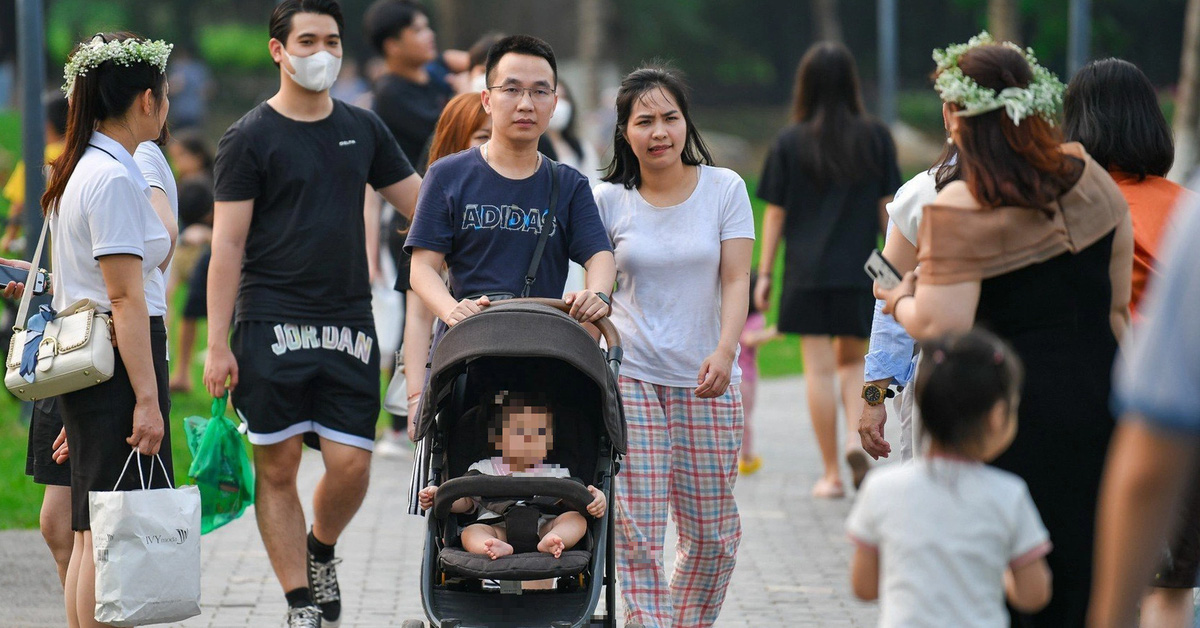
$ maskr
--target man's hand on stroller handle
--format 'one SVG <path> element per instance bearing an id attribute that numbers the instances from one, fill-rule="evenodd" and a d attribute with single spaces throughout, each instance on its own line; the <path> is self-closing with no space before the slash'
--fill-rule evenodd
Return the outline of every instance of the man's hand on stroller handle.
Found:
<path id="1" fill-rule="evenodd" d="M 564 302 L 571 307 L 569 315 L 582 323 L 594 322 L 610 314 L 611 308 L 608 303 L 595 292 L 590 290 L 582 290 L 565 295 Z"/>
<path id="2" fill-rule="evenodd" d="M 481 312 L 490 305 L 490 299 L 485 295 L 475 299 L 463 299 L 448 313 L 441 317 L 448 327 L 452 327 L 466 318 Z"/>
<path id="3" fill-rule="evenodd" d="M 587 489 L 594 499 L 587 507 L 587 513 L 596 518 L 600 518 L 604 516 L 607 507 L 606 498 L 602 491 L 593 486 L 589 485 Z"/>

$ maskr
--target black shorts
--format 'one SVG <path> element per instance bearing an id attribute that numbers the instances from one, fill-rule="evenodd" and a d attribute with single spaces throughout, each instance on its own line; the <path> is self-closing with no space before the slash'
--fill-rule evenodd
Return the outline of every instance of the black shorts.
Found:
<path id="1" fill-rule="evenodd" d="M 208 250 L 199 258 L 192 271 L 188 281 L 188 291 L 183 310 L 183 318 L 194 320 L 206 319 L 207 315 L 207 285 L 208 269 L 211 258 L 211 250 Z"/>
<path id="2" fill-rule="evenodd" d="M 375 429 L 380 409 L 380 357 L 373 326 L 357 327 L 329 324 L 286 323 L 247 321 L 236 324 L 230 345 L 238 364 L 239 381 L 230 398 L 238 414 L 247 424 L 250 443 L 257 445 L 276 444 L 299 434 L 313 433 L 331 441 L 371 451 L 374 445 Z"/>
<path id="3" fill-rule="evenodd" d="M 115 369 L 111 380 L 59 397 L 61 416 L 66 429 L 71 462 L 72 528 L 78 531 L 90 529 L 88 492 L 92 491 L 139 490 L 141 486 L 137 470 L 131 462 L 130 470 L 117 485 L 124 466 L 132 450 L 126 439 L 132 434 L 135 395 L 118 348 L 116 351 Z M 151 317 L 150 339 L 161 414 L 166 424 L 159 454 L 169 474 L 172 468 L 170 422 L 169 370 L 167 359 L 167 334 L 162 317 Z M 154 471 L 148 487 L 169 488 L 168 478 L 164 476 L 163 469 L 151 458 L 135 456 L 147 477 L 152 463 Z"/>
<path id="4" fill-rule="evenodd" d="M 71 464 L 69 459 L 62 464 L 55 462 L 52 456 L 54 443 L 62 429 L 63 424 L 56 396 L 50 398 L 37 400 L 34 405 L 30 426 L 26 462 L 26 474 L 32 477 L 35 483 L 52 486 L 71 486 Z"/>
<path id="5" fill-rule="evenodd" d="M 777 327 L 780 332 L 804 335 L 823 336 L 843 336 L 869 338 L 875 300 L 870 289 L 849 288 L 845 289 L 801 289 L 785 290 L 781 297 Z"/>

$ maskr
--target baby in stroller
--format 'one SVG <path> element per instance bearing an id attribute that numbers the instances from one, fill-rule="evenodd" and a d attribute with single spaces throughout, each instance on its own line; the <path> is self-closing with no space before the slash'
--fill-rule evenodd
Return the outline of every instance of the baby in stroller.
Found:
<path id="1" fill-rule="evenodd" d="M 464 549 L 472 554 L 484 554 L 494 560 L 511 554 L 537 551 L 559 558 L 563 551 L 573 548 L 586 534 L 588 523 L 580 512 L 562 509 L 557 500 L 528 499 L 522 500 L 463 497 L 453 502 L 450 512 L 461 514 L 476 513 L 476 521 L 461 531 L 461 542 Z M 546 397 L 540 393 L 501 391 L 491 408 L 492 417 L 489 440 L 500 455 L 478 461 L 470 466 L 467 475 L 569 478 L 569 470 L 556 465 L 548 465 L 544 462 L 553 446 L 553 415 Z M 590 484 L 587 489 L 594 499 L 585 509 L 592 517 L 603 518 L 607 507 L 604 493 Z M 426 511 L 433 506 L 438 486 L 427 486 L 419 492 L 419 505 Z"/>

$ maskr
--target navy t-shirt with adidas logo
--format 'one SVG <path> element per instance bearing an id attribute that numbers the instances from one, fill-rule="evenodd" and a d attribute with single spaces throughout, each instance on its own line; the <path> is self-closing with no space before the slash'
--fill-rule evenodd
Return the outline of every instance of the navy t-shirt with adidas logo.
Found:
<path id="1" fill-rule="evenodd" d="M 404 249 L 411 254 L 414 247 L 443 253 L 450 271 L 451 292 L 458 298 L 485 293 L 519 294 L 549 208 L 552 176 L 549 162 L 544 158 L 537 172 L 522 181 L 502 177 L 485 160 L 477 147 L 438 160 L 429 167 L 422 185 L 416 212 Z M 568 260 L 582 264 L 599 252 L 612 250 L 586 177 L 573 168 L 559 164 L 558 171 L 560 186 L 556 215 L 530 296 L 561 298 L 568 270 Z"/>
<path id="2" fill-rule="evenodd" d="M 375 113 L 334 100 L 333 112 L 321 121 L 303 122 L 284 117 L 264 101 L 228 129 L 220 142 L 215 163 L 215 201 L 254 201 L 236 308 L 238 321 L 301 322 L 372 326 L 371 296 L 366 255 L 364 216 L 365 185 L 380 189 L 407 178 L 415 172 L 391 133 Z"/>

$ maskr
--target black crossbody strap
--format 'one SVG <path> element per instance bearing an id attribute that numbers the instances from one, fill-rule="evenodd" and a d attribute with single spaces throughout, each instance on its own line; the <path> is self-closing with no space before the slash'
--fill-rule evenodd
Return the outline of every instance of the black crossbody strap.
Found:
<path id="1" fill-rule="evenodd" d="M 522 298 L 529 297 L 550 233 L 554 230 L 556 213 L 560 188 L 560 183 L 558 173 L 558 164 L 553 160 L 544 157 L 549 164 L 552 180 L 548 212 L 542 222 L 540 235 L 527 271 L 521 293 Z"/>

